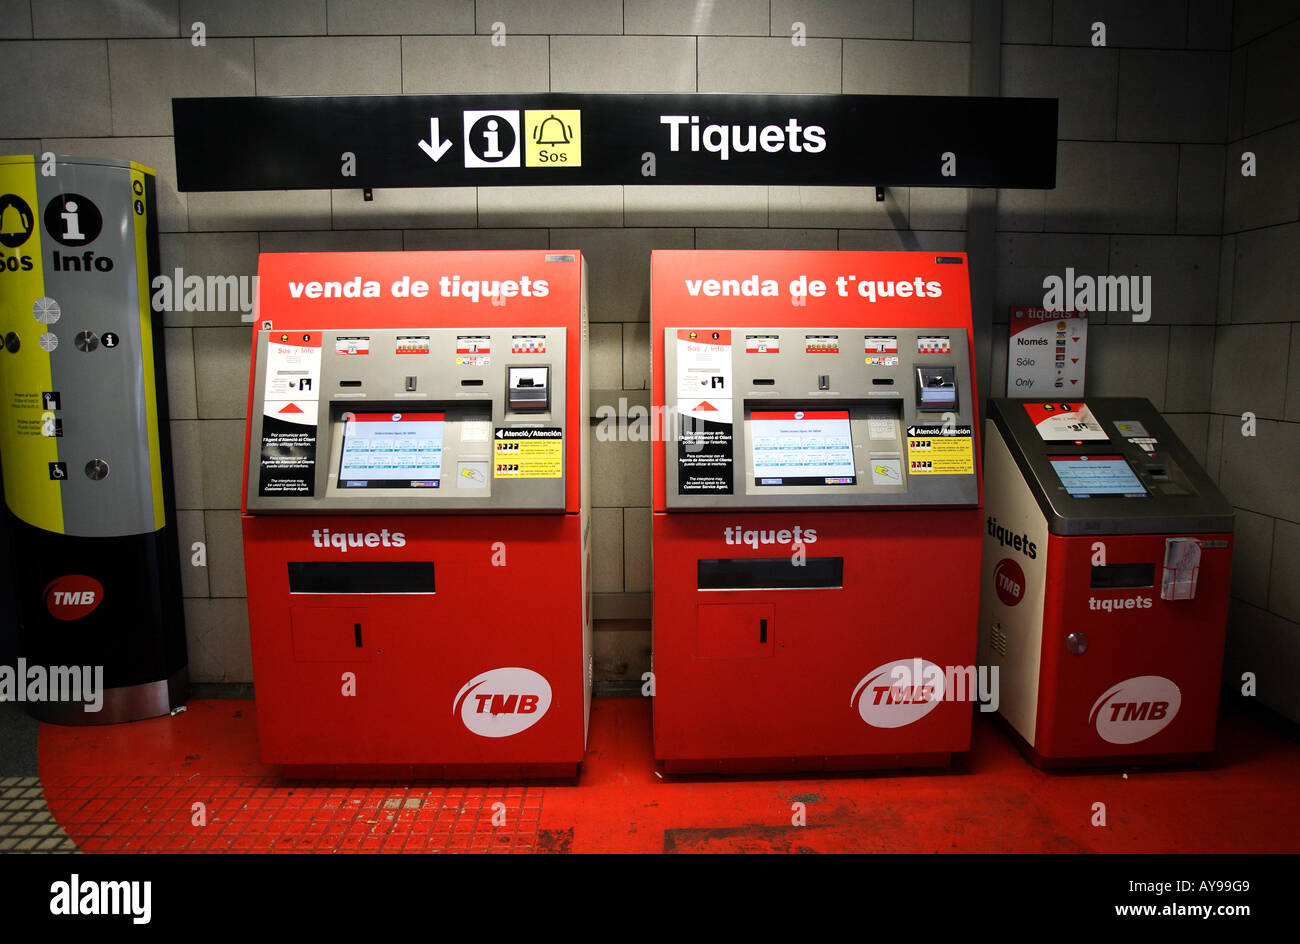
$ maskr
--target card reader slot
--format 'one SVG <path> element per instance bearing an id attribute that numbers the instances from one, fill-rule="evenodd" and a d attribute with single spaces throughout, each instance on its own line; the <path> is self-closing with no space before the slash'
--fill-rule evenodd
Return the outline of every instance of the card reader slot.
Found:
<path id="1" fill-rule="evenodd" d="M 1148 588 L 1154 587 L 1155 565 L 1151 563 L 1141 563 L 1137 564 L 1118 564 L 1092 567 L 1090 587 L 1094 589 L 1115 589 Z"/>
<path id="2" fill-rule="evenodd" d="M 776 381 L 772 378 L 754 378 L 751 383 L 755 386 L 774 386 Z"/>
<path id="3" fill-rule="evenodd" d="M 872 385 L 885 386 L 894 385 L 895 382 L 893 378 L 872 378 Z"/>
<path id="4" fill-rule="evenodd" d="M 774 558 L 700 559 L 697 563 L 697 589 L 703 590 L 808 589 L 837 589 L 843 586 L 843 557 L 807 558 L 801 566 L 796 566 L 790 557 Z"/>
<path id="5" fill-rule="evenodd" d="M 339 387 L 361 387 L 363 382 L 359 380 L 339 380 Z"/>
<path id="6" fill-rule="evenodd" d="M 466 387 L 479 387 L 484 385 L 484 381 L 481 379 L 462 379 L 460 382 L 461 386 Z"/>
<path id="7" fill-rule="evenodd" d="M 333 594 L 435 594 L 435 563 L 430 561 L 368 562 L 297 562 L 291 561 L 287 563 L 290 593 Z"/>

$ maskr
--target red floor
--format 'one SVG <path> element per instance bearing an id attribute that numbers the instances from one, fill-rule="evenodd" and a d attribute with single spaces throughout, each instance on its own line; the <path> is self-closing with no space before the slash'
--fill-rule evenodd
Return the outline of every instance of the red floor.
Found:
<path id="1" fill-rule="evenodd" d="M 1215 762 L 1207 769 L 1051 774 L 1030 767 L 988 718 L 977 718 L 972 752 L 947 771 L 826 777 L 810 776 L 714 780 L 660 778 L 653 763 L 647 699 L 596 699 L 588 755 L 578 784 L 308 784 L 285 782 L 258 760 L 253 702 L 203 699 L 178 716 L 103 728 L 40 727 L 40 776 L 49 805 L 58 822 L 86 852 L 429 852 L 440 851 L 553 852 L 1300 852 L 1300 746 L 1271 731 L 1233 705 L 1223 707 Z M 1106 826 L 1092 826 L 1096 803 L 1105 803 Z M 792 826 L 795 803 L 804 804 L 806 826 Z"/>

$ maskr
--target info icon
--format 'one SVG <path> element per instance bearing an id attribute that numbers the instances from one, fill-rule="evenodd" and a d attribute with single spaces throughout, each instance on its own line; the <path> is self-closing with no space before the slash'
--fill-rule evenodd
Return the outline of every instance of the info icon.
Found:
<path id="1" fill-rule="evenodd" d="M 103 226 L 103 218 L 97 206 L 88 198 L 83 195 L 69 192 L 58 195 L 49 201 L 44 212 L 45 227 L 50 236 L 64 246 L 76 247 L 91 243 L 99 236 Z"/>
<path id="2" fill-rule="evenodd" d="M 463 123 L 465 140 L 464 160 L 465 168 L 520 167 L 520 114 L 518 110 L 493 111 L 465 110 Z"/>

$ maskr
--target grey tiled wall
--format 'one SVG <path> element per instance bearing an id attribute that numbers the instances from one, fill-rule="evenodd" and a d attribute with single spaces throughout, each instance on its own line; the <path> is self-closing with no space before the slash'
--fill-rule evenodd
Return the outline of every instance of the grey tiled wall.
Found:
<path id="1" fill-rule="evenodd" d="M 1300 720 L 1300 508 L 1300 304 L 1300 72 L 1295 65 L 1300 46 L 1300 5 L 1293 3 L 1237 3 L 1229 96 L 1233 111 L 1226 157 L 1223 278 L 1230 283 L 1220 292 L 1213 350 L 1212 422 L 1208 431 L 1211 470 L 1236 507 L 1238 528 L 1234 557 L 1233 601 L 1225 673 L 1226 684 L 1240 687 L 1243 672 L 1257 675 L 1259 700 L 1295 720 Z M 1256 154 L 1258 176 L 1242 176 L 1242 155 L 1249 150 Z M 1255 437 L 1244 437 L 1242 415 L 1248 411 L 1258 417 Z"/>
<path id="2" fill-rule="evenodd" d="M 648 256 L 652 248 L 967 249 L 967 192 L 899 188 L 878 204 L 872 191 L 817 187 L 427 189 L 377 192 L 369 203 L 352 190 L 209 194 L 176 192 L 170 107 L 172 95 L 629 91 L 967 94 L 973 60 L 1000 59 L 1001 93 L 1061 98 L 1059 187 L 1053 192 L 1001 191 L 997 196 L 995 308 L 975 315 L 994 335 L 990 394 L 1002 393 L 1008 307 L 1041 303 L 1043 277 L 1065 271 L 1152 275 L 1155 303 L 1150 324 L 1112 313 L 1098 318 L 1088 362 L 1091 392 L 1146 395 L 1163 408 L 1249 513 L 1240 544 L 1255 569 L 1238 571 L 1242 614 L 1266 613 L 1250 652 L 1295 636 L 1295 510 L 1278 496 L 1300 444 L 1300 331 L 1294 333 L 1298 190 L 1295 39 L 1278 4 L 1203 0 L 1005 0 L 667 0 L 0 0 L 0 84 L 41 94 L 0 96 L 0 151 L 129 156 L 159 169 L 163 266 L 197 274 L 253 275 L 259 250 L 579 248 L 591 262 L 592 389 L 637 404 L 648 397 Z M 169 313 L 167 348 L 182 548 L 206 540 L 208 566 L 184 571 L 193 675 L 202 681 L 245 681 L 251 678 L 237 510 L 250 330 L 230 314 Z M 595 442 L 593 446 L 599 679 L 636 679 L 649 663 L 648 445 Z M 1241 403 L 1254 404 L 1268 430 L 1246 448 L 1229 439 Z M 995 50 L 972 49 L 972 16 L 1000 15 L 1002 44 Z M 1269 171 L 1256 182 L 1239 179 L 1237 150 L 1248 143 Z M 1108 23 L 1108 46 L 1091 46 L 1091 23 Z M 1290 569 L 1291 581 L 1261 578 L 1259 564 Z M 194 22 L 206 24 L 207 46 L 190 43 Z M 496 24 L 505 24 L 506 46 L 491 45 Z M 794 23 L 804 24 L 805 45 L 790 42 Z"/>

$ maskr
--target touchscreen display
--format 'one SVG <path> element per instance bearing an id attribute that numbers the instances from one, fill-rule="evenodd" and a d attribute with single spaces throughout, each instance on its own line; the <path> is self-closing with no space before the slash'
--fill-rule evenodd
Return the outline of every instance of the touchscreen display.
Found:
<path id="1" fill-rule="evenodd" d="M 346 413 L 338 480 L 341 488 L 438 488 L 440 484 L 445 416 L 442 412 L 396 413 Z"/>
<path id="2" fill-rule="evenodd" d="M 1055 456 L 1050 458 L 1054 471 L 1070 496 L 1076 498 L 1087 498 L 1104 496 L 1123 497 L 1146 497 L 1148 493 L 1126 461 L 1119 455 L 1097 455 L 1093 456 Z"/>
<path id="3" fill-rule="evenodd" d="M 848 410 L 794 411 L 752 412 L 750 419 L 750 434 L 755 484 L 762 486 L 806 486 L 851 485 L 855 483 L 855 467 Z"/>

